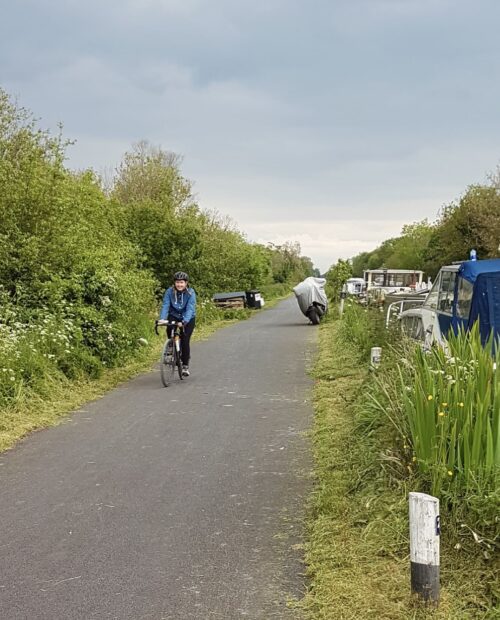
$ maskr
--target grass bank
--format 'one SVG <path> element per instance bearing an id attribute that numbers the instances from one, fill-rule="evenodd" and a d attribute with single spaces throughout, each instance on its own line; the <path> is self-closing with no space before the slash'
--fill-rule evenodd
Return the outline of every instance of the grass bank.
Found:
<path id="1" fill-rule="evenodd" d="M 310 587 L 300 605 L 306 618 L 315 620 L 362 619 L 440 619 L 497 618 L 500 614 L 495 606 L 498 601 L 498 561 L 470 536 L 461 538 L 456 525 L 446 511 L 442 514 L 443 532 L 441 544 L 442 553 L 441 568 L 442 598 L 439 610 L 425 610 L 415 605 L 409 593 L 409 553 L 407 499 L 409 491 L 421 490 L 418 476 L 397 457 L 387 419 L 374 420 L 366 403 L 366 393 L 374 381 L 367 364 L 367 342 L 358 342 L 346 328 L 346 324 L 336 320 L 321 325 L 319 358 L 314 371 L 315 426 L 312 433 L 315 459 L 315 488 L 311 498 L 306 555 Z"/>

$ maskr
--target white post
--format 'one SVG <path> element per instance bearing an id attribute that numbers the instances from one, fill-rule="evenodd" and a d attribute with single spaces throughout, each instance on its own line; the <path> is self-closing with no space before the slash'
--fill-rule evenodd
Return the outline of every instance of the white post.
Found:
<path id="1" fill-rule="evenodd" d="M 440 569 L 440 528 L 439 499 L 426 494 L 411 492 L 409 496 L 410 538 L 411 580 L 411 591 L 427 603 L 432 603 L 436 605 L 439 603 L 440 589 L 439 573 Z"/>
<path id="2" fill-rule="evenodd" d="M 378 368 L 380 364 L 381 360 L 382 352 L 382 348 L 380 347 L 372 347 L 371 350 L 370 362 L 372 367 L 374 368 Z"/>
<path id="3" fill-rule="evenodd" d="M 347 296 L 347 284 L 344 284 L 340 295 L 340 305 L 339 312 L 340 318 L 342 318 L 344 309 L 344 306 L 345 300 Z"/>

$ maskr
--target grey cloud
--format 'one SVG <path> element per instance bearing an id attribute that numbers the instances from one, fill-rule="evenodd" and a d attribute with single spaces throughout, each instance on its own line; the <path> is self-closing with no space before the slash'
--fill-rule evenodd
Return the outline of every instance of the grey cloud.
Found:
<path id="1" fill-rule="evenodd" d="M 339 219 L 347 212 L 360 219 L 377 209 L 383 218 L 399 218 L 408 204 L 408 220 L 434 215 L 439 207 L 496 165 L 500 119 L 498 114 L 500 54 L 496 35 L 500 6 L 495 0 L 315 0 L 270 0 L 263 2 L 224 0 L 199 0 L 47 1 L 23 0 L 4 7 L 0 27 L 0 83 L 51 126 L 63 120 L 67 134 L 80 140 L 70 151 L 72 165 L 100 167 L 117 164 L 125 145 L 143 137 L 184 154 L 186 174 L 196 179 L 200 202 L 245 217 L 249 210 L 266 222 L 272 212 L 285 219 L 292 212 Z"/>

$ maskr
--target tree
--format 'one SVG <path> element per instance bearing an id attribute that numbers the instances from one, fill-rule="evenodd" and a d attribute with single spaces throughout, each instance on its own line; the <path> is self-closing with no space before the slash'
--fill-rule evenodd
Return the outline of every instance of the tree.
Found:
<path id="1" fill-rule="evenodd" d="M 327 291 L 331 299 L 335 301 L 339 299 L 344 285 L 352 275 L 352 266 L 349 260 L 339 259 L 336 264 L 332 265 L 326 274 L 327 286 Z"/>
<path id="2" fill-rule="evenodd" d="M 386 267 L 396 269 L 424 270 L 425 264 L 425 259 L 429 244 L 434 228 L 426 219 L 422 221 L 403 226 L 402 232 L 401 236 L 395 239 L 392 245 L 392 251 L 386 262 Z"/>
<path id="3" fill-rule="evenodd" d="M 430 275 L 434 276 L 442 265 L 469 258 L 470 249 L 476 249 L 479 258 L 491 258 L 497 256 L 500 239 L 500 192 L 496 186 L 480 186 L 476 185 L 468 188 L 466 192 L 458 201 L 447 206 L 442 210 L 440 218 L 430 239 L 425 257 L 425 269 Z"/>
<path id="4" fill-rule="evenodd" d="M 426 263 L 429 243 L 434 233 L 435 227 L 425 220 L 404 226 L 400 236 L 386 240 L 372 252 L 363 252 L 352 259 L 353 274 L 358 277 L 363 277 L 363 270 L 384 268 L 420 270 L 424 268 Z"/>
<path id="5" fill-rule="evenodd" d="M 281 245 L 276 245 L 272 243 L 267 244 L 270 253 L 273 279 L 275 283 L 298 283 L 307 277 L 312 275 L 314 267 L 310 258 L 301 256 L 301 248 L 299 242 L 286 242 Z"/>
<path id="6" fill-rule="evenodd" d="M 125 205 L 149 201 L 160 205 L 169 212 L 176 214 L 184 208 L 194 206 L 191 183 L 181 175 L 180 170 L 181 159 L 179 155 L 154 146 L 143 140 L 134 145 L 130 152 L 125 153 L 123 160 L 117 170 L 112 194 L 121 204 Z"/>
<path id="7" fill-rule="evenodd" d="M 158 292 L 165 289 L 171 282 L 173 272 L 180 269 L 188 272 L 197 291 L 204 296 L 210 296 L 217 291 L 234 289 L 238 290 L 256 288 L 268 280 L 271 269 L 271 256 L 260 247 L 248 242 L 231 219 L 213 211 L 201 211 L 192 198 L 190 183 L 183 178 L 178 167 L 180 159 L 175 155 L 141 142 L 129 153 L 125 154 L 123 162 L 119 168 L 112 197 L 121 212 L 125 236 L 142 251 L 142 265 L 153 272 L 159 284 Z"/>
<path id="8" fill-rule="evenodd" d="M 72 336 L 82 347 L 83 354 L 63 363 L 66 372 L 97 363 L 113 363 L 127 352 L 136 349 L 138 336 L 154 304 L 152 277 L 138 267 L 138 249 L 122 236 L 119 214 L 102 191 L 98 181 L 92 171 L 76 174 L 63 167 L 66 144 L 60 133 L 54 137 L 38 128 L 29 113 L 15 106 L 4 92 L 0 91 L 0 277 L 1 299 L 0 318 L 4 324 L 12 322 L 18 325 L 35 326 L 46 314 L 63 324 L 70 319 L 73 323 Z"/>

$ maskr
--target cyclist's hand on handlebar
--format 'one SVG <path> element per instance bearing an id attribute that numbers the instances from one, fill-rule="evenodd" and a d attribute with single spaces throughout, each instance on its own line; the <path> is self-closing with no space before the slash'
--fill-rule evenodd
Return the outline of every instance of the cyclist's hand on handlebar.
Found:
<path id="1" fill-rule="evenodd" d="M 158 336 L 159 334 L 158 326 L 163 326 L 168 324 L 168 321 L 167 321 L 160 319 L 156 319 L 155 322 L 155 332 Z"/>

